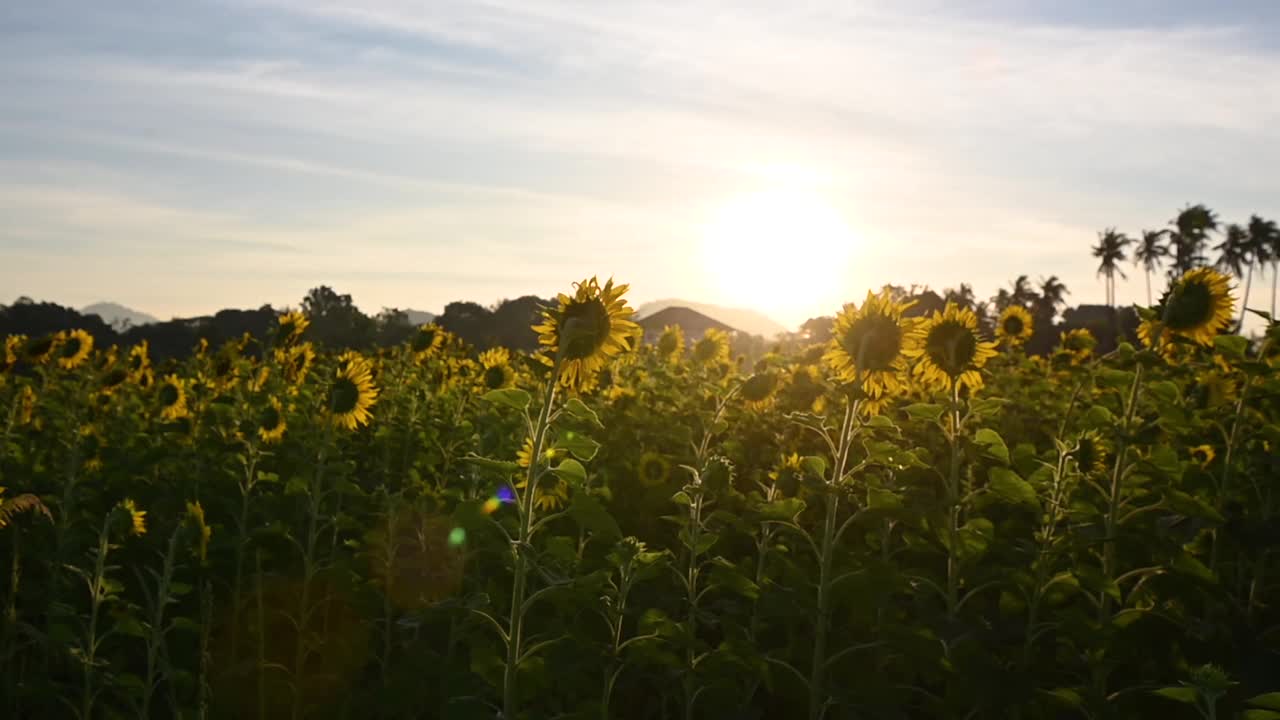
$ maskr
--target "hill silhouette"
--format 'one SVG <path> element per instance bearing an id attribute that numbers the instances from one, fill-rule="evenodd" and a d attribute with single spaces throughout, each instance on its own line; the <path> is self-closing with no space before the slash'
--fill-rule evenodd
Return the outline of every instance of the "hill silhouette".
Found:
<path id="1" fill-rule="evenodd" d="M 789 331 L 786 327 L 757 311 L 744 308 L 734 308 L 673 298 L 668 298 L 645 303 L 639 306 L 636 311 L 637 318 L 642 319 L 671 307 L 682 307 L 687 308 L 749 335 L 758 335 L 767 339 Z"/>

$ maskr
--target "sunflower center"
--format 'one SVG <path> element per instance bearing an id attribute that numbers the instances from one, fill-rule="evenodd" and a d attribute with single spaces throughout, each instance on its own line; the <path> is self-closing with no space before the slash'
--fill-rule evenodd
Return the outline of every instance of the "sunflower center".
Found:
<path id="1" fill-rule="evenodd" d="M 660 339 L 658 348 L 660 353 L 665 356 L 670 355 L 676 352 L 678 340 L 674 333 L 664 333 Z"/>
<path id="2" fill-rule="evenodd" d="M 856 368 L 861 371 L 890 371 L 894 362 L 900 354 L 903 336 L 901 327 L 891 318 L 881 315 L 870 315 L 858 319 L 852 323 L 841 339 L 840 344 L 854 362 Z"/>
<path id="3" fill-rule="evenodd" d="M 82 341 L 77 337 L 73 336 L 66 339 L 62 347 L 61 354 L 62 358 L 73 358 L 79 353 L 82 346 Z"/>
<path id="4" fill-rule="evenodd" d="M 278 410 L 273 406 L 268 405 L 262 412 L 260 418 L 260 427 L 267 432 L 274 430 L 279 426 L 281 418 Z"/>
<path id="5" fill-rule="evenodd" d="M 166 384 L 159 390 L 159 398 L 160 402 L 163 407 L 171 407 L 175 405 L 180 398 L 180 393 L 177 387 L 172 384 Z"/>
<path id="6" fill-rule="evenodd" d="M 768 398 L 775 388 L 776 384 L 776 376 L 768 372 L 752 375 L 743 385 L 741 391 L 743 398 L 749 402 L 759 402 Z"/>
<path id="7" fill-rule="evenodd" d="M 346 377 L 338 377 L 333 385 L 330 394 L 330 409 L 336 414 L 345 414 L 353 411 L 357 406 L 360 394 L 359 387 L 350 379 Z"/>
<path id="8" fill-rule="evenodd" d="M 483 376 L 483 384 L 490 389 L 497 389 L 502 387 L 505 383 L 506 374 L 501 366 L 492 366 L 485 370 Z"/>
<path id="9" fill-rule="evenodd" d="M 29 356 L 34 359 L 39 359 L 48 354 L 52 347 L 53 342 L 52 338 L 44 337 L 32 341 L 27 350 Z"/>
<path id="10" fill-rule="evenodd" d="M 926 351 L 931 361 L 949 376 L 954 377 L 961 375 L 966 371 L 976 354 L 977 342 L 973 332 L 959 323 L 951 322 L 944 322 L 931 330 L 926 339 Z"/>
<path id="11" fill-rule="evenodd" d="M 642 471 L 643 478 L 651 483 L 656 481 L 662 478 L 664 469 L 661 462 L 656 459 L 651 459 L 645 462 Z"/>
<path id="12" fill-rule="evenodd" d="M 426 331 L 421 331 L 414 337 L 412 347 L 415 352 L 422 352 L 427 350 L 432 347 L 436 333 L 432 330 Z"/>
<path id="13" fill-rule="evenodd" d="M 701 363 L 705 363 L 715 358 L 719 350 L 719 346 L 717 341 L 710 337 L 704 337 L 697 342 L 694 349 L 694 359 Z"/>
<path id="14" fill-rule="evenodd" d="M 127 373 L 123 370 L 117 368 L 111 371 L 104 380 L 104 384 L 106 387 L 113 388 L 121 384 L 127 378 Z"/>
<path id="15" fill-rule="evenodd" d="M 589 357 L 603 345 L 608 337 L 611 327 L 608 310 L 602 301 L 597 298 L 584 301 L 572 301 L 563 309 L 561 320 L 561 333 L 559 350 L 565 360 L 577 360 Z"/>
<path id="16" fill-rule="evenodd" d="M 1005 319 L 1004 324 L 1004 330 L 1006 334 L 1014 336 L 1020 335 L 1023 331 L 1025 326 L 1021 318 L 1016 316 L 1010 316 Z"/>
<path id="17" fill-rule="evenodd" d="M 1175 289 L 1168 301 L 1166 325 L 1174 330 L 1187 330 L 1197 328 L 1209 321 L 1213 315 L 1213 304 L 1211 291 L 1207 285 L 1199 282 L 1185 282 Z"/>

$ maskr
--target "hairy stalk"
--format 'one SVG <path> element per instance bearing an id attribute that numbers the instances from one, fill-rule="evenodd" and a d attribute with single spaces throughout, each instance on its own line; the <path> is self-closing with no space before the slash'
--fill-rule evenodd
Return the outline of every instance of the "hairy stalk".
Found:
<path id="1" fill-rule="evenodd" d="M 962 420 L 960 410 L 959 385 L 953 384 L 949 418 L 950 430 L 949 434 L 950 456 L 947 491 L 948 513 L 947 601 L 947 620 L 954 622 L 959 606 L 960 559 L 958 554 L 959 532 L 959 523 L 961 515 L 960 462 L 960 441 Z"/>
<path id="2" fill-rule="evenodd" d="M 113 515 L 110 511 L 100 531 L 94 559 L 94 570 L 92 578 L 86 578 L 91 599 L 89 620 L 83 647 L 82 666 L 83 670 L 81 691 L 80 720 L 91 720 L 97 693 L 94 688 L 94 669 L 97 662 L 97 651 L 101 640 L 98 635 L 98 625 L 101 609 L 110 592 L 106 586 L 107 559 L 110 548 L 109 536 Z"/>
<path id="3" fill-rule="evenodd" d="M 819 720 L 824 715 L 827 702 L 826 677 L 828 635 L 830 626 L 832 570 L 837 527 L 839 492 L 849 454 L 859 400 L 847 401 L 831 475 L 826 488 L 826 503 L 822 537 L 819 554 L 819 575 L 817 587 L 817 615 L 815 619 L 814 642 L 809 685 L 809 720 Z"/>
<path id="4" fill-rule="evenodd" d="M 538 475 L 559 377 L 559 362 L 550 374 L 545 390 L 545 399 L 534 428 L 531 458 L 527 469 L 524 494 L 520 499 L 520 520 L 518 534 L 512 543 L 513 569 L 513 581 L 510 612 L 508 623 L 507 652 L 503 678 L 503 717 L 512 720 L 517 717 L 518 703 L 517 683 L 518 669 L 523 647 L 523 629 L 528 570 L 528 559 L 537 490 Z"/>
<path id="5" fill-rule="evenodd" d="M 139 719 L 144 720 L 151 717 L 151 704 L 161 676 L 160 666 L 161 656 L 164 649 L 166 631 L 165 624 L 165 610 L 171 599 L 171 586 L 176 563 L 176 550 L 181 527 L 171 535 L 163 560 L 162 571 L 156 577 L 156 594 L 151 598 L 152 604 L 146 641 L 146 666 Z"/>

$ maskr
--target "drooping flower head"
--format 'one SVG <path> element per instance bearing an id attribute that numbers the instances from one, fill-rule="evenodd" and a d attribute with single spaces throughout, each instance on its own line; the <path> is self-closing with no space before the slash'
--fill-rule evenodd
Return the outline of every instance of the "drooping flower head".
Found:
<path id="1" fill-rule="evenodd" d="M 1106 472 L 1108 459 L 1111 452 L 1110 444 L 1096 431 L 1091 430 L 1081 434 L 1073 454 L 1079 471 L 1085 475 L 1099 475 Z"/>
<path id="2" fill-rule="evenodd" d="M 353 431 L 369 422 L 372 416 L 370 410 L 377 400 L 378 391 L 373 382 L 372 368 L 368 360 L 355 353 L 345 353 L 339 360 L 332 383 L 329 389 L 327 409 L 334 423 L 341 427 Z"/>
<path id="3" fill-rule="evenodd" d="M 275 354 L 276 362 L 282 366 L 286 380 L 293 385 L 300 385 L 305 379 L 316 356 L 315 352 L 310 342 L 305 342 L 286 349 L 278 349 Z"/>
<path id="4" fill-rule="evenodd" d="M 1034 322 L 1030 312 L 1020 305 L 1009 305 L 1001 314 L 997 323 L 996 334 L 997 341 L 1011 348 L 1020 347 L 1028 341 L 1034 333 Z"/>
<path id="5" fill-rule="evenodd" d="M 779 384 L 778 375 L 775 371 L 766 370 L 752 375 L 741 384 L 740 395 L 750 409 L 759 410 L 769 405 Z"/>
<path id="6" fill-rule="evenodd" d="M 914 359 L 913 374 L 926 384 L 949 391 L 966 387 L 972 392 L 984 386 L 980 370 L 995 353 L 995 343 L 983 340 L 979 333 L 977 316 L 970 310 L 949 302 L 943 311 L 935 311 L 932 317 L 917 325 L 912 332 L 912 344 L 907 351 L 907 356 Z"/>
<path id="7" fill-rule="evenodd" d="M 267 405 L 260 410 L 257 425 L 257 434 L 262 441 L 267 444 L 273 444 L 279 442 L 283 437 L 287 427 L 284 415 L 284 408 L 279 399 L 273 396 L 268 401 Z"/>
<path id="8" fill-rule="evenodd" d="M 665 326 L 657 344 L 657 350 L 660 357 L 669 360 L 676 360 L 682 355 L 685 348 L 685 337 L 682 327 L 678 325 Z"/>
<path id="9" fill-rule="evenodd" d="M 118 507 L 126 514 L 129 525 L 129 529 L 132 534 L 139 536 L 145 535 L 147 530 L 146 525 L 146 511 L 140 510 L 135 502 L 131 498 L 126 498 L 119 503 Z"/>
<path id="10" fill-rule="evenodd" d="M 156 392 L 156 400 L 161 420 L 172 422 L 187 416 L 188 412 L 186 400 L 186 384 L 184 380 L 176 375 L 170 374 L 160 383 Z"/>
<path id="11" fill-rule="evenodd" d="M 611 279 L 601 286 L 596 277 L 575 284 L 574 295 L 559 294 L 556 307 L 544 310 L 542 322 L 532 327 L 539 335 L 539 342 L 545 349 L 544 361 L 554 367 L 558 366 L 560 384 L 567 388 L 579 390 L 590 386 L 596 374 L 612 358 L 630 348 L 628 340 L 637 327 L 630 319 L 633 313 L 623 296 L 629 288 L 627 284 L 614 285 Z"/>
<path id="12" fill-rule="evenodd" d="M 1216 456 L 1215 452 L 1212 446 L 1206 444 L 1194 447 L 1189 450 L 1192 460 L 1198 464 L 1203 468 L 1207 467 L 1212 463 Z"/>
<path id="13" fill-rule="evenodd" d="M 147 340 L 143 340 L 130 349 L 126 362 L 126 367 L 129 374 L 129 378 L 132 382 L 137 383 L 141 377 L 151 366 L 149 355 L 149 344 Z"/>
<path id="14" fill-rule="evenodd" d="M 1097 344 L 1097 340 L 1091 331 L 1085 328 L 1076 328 L 1065 331 L 1060 337 L 1058 351 L 1068 357 L 1072 364 L 1078 365 L 1087 362 L 1092 355 Z"/>
<path id="15" fill-rule="evenodd" d="M 905 389 L 903 377 L 914 341 L 911 334 L 912 321 L 902 316 L 911 304 L 894 301 L 887 290 L 877 294 L 869 292 L 860 308 L 847 303 L 834 320 L 833 337 L 823 358 L 842 382 L 854 384 L 867 400 L 874 403 L 887 395 L 897 395 Z"/>
<path id="16" fill-rule="evenodd" d="M 0 373 L 8 372 L 17 364 L 20 352 L 27 340 L 26 335 L 10 335 L 6 337 L 3 350 L 0 354 Z"/>
<path id="17" fill-rule="evenodd" d="M 287 312 L 279 316 L 276 337 L 276 346 L 289 346 L 300 340 L 303 334 L 310 324 L 309 319 L 301 312 L 295 310 Z"/>
<path id="18" fill-rule="evenodd" d="M 446 331 L 433 323 L 426 323 L 419 326 L 410 339 L 410 347 L 416 362 L 422 362 L 437 352 L 443 345 L 446 339 Z"/>
<path id="19" fill-rule="evenodd" d="M 202 563 L 207 562 L 207 552 L 213 529 L 208 525 L 202 505 L 199 501 L 192 502 L 188 501 L 186 505 L 186 521 L 198 532 L 197 553 Z"/>

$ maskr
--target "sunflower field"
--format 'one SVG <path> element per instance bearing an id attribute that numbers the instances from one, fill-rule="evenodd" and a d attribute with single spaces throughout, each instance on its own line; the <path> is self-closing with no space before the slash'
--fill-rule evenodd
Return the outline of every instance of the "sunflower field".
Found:
<path id="1" fill-rule="evenodd" d="M 830 343 L 777 349 L 750 365 L 730 356 L 728 337 L 714 330 L 690 343 L 676 326 L 644 344 L 620 284 L 585 279 L 545 311 L 535 355 L 492 349 L 478 354 L 437 326 L 423 325 L 406 344 L 373 354 L 316 349 L 301 313 L 283 314 L 273 336 L 199 348 L 189 360 L 154 362 L 146 346 L 98 348 L 84 331 L 5 339 L 0 377 L 0 716 L 14 718 L 946 718 L 1280 718 L 1280 326 L 1269 319 L 1261 338 L 1230 334 L 1233 294 L 1225 276 L 1203 268 L 1181 275 L 1153 308 L 1141 308 L 1140 341 L 1101 355 L 1089 331 L 1069 332 L 1049 357 L 1025 354 L 1032 317 L 1014 305 L 990 327 L 956 304 L 925 317 L 885 292 L 839 310 Z"/>

